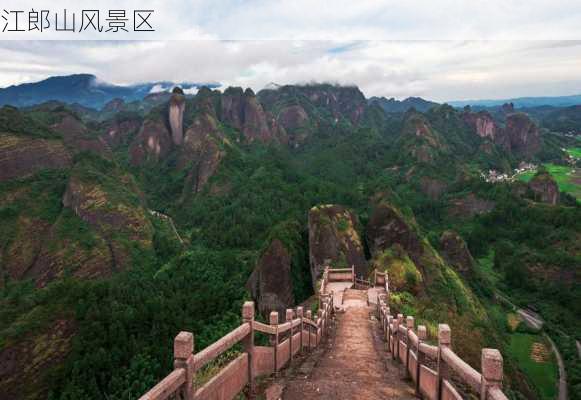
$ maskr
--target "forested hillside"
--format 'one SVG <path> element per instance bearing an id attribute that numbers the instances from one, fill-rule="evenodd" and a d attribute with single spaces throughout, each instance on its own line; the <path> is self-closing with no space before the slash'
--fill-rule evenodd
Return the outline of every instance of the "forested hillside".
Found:
<path id="1" fill-rule="evenodd" d="M 86 399 L 135 399 L 171 369 L 173 337 L 181 330 L 194 331 L 197 351 L 239 324 L 241 302 L 254 297 L 264 315 L 270 309 L 283 309 L 308 299 L 323 263 L 339 267 L 355 264 L 364 276 L 376 269 L 389 272 L 397 290 L 392 302 L 407 314 L 425 315 L 428 327 L 457 315 L 458 326 L 451 327 L 465 345 L 456 349 L 468 362 L 478 364 L 480 347 L 498 347 L 504 352 L 507 368 L 507 384 L 514 398 L 543 398 L 543 389 L 509 350 L 514 334 L 508 326 L 510 312 L 497 300 L 500 293 L 522 307 L 534 307 L 546 321 L 546 328 L 567 357 L 571 399 L 580 398 L 581 372 L 570 352 L 571 342 L 581 337 L 581 207 L 578 199 L 562 190 L 541 163 L 581 167 L 579 160 L 562 150 L 580 148 L 580 141 L 550 129 L 562 123 L 541 124 L 529 115 L 509 109 L 494 114 L 432 103 L 421 112 L 413 108 L 388 112 L 376 101 L 369 102 L 358 88 L 328 85 L 284 86 L 255 93 L 251 89 L 229 88 L 223 92 L 204 88 L 191 97 L 178 88 L 163 98 L 127 103 L 117 99 L 98 111 L 53 102 L 22 109 L 6 106 L 0 109 L 0 381 L 0 399 Z M 538 166 L 527 184 L 516 179 L 488 179 L 490 169 L 510 177 L 522 162 Z M 566 129 L 577 120 L 567 114 Z"/>

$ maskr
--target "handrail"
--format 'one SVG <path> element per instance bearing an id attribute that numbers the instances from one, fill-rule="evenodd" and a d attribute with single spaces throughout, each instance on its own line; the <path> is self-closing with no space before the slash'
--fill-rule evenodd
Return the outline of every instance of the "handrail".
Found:
<path id="1" fill-rule="evenodd" d="M 437 359 L 438 357 L 438 347 L 436 346 L 430 345 L 426 343 L 420 343 L 419 347 L 419 351 L 433 359 Z"/>
<path id="2" fill-rule="evenodd" d="M 264 375 L 276 374 L 280 369 L 291 362 L 297 353 L 306 350 L 311 350 L 321 344 L 323 338 L 327 335 L 330 321 L 334 311 L 333 302 L 333 293 L 325 293 L 330 274 L 327 266 L 323 275 L 319 292 L 319 310 L 317 316 L 308 311 L 303 315 L 303 306 L 296 307 L 296 311 L 287 308 L 284 323 L 279 323 L 278 312 L 270 312 L 269 324 L 254 320 L 254 302 L 245 302 L 242 309 L 243 324 L 239 326 L 203 350 L 194 354 L 194 338 L 191 332 L 179 332 L 174 341 L 174 370 L 139 399 L 142 400 L 165 400 L 172 396 L 177 396 L 185 400 L 193 400 L 220 393 L 225 398 L 233 398 L 248 385 L 250 394 L 254 392 L 255 378 Z M 243 352 L 237 358 L 221 368 L 216 375 L 195 392 L 194 381 L 196 372 L 241 341 Z M 254 331 L 270 335 L 270 346 L 254 346 Z M 341 272 L 350 272 L 354 277 L 354 267 Z"/>
<path id="3" fill-rule="evenodd" d="M 252 322 L 253 326 L 253 329 L 260 332 L 267 334 L 274 335 L 277 331 L 276 326 L 270 325 L 265 324 L 258 321 L 254 321 Z"/>
<path id="4" fill-rule="evenodd" d="M 140 400 L 164 400 L 168 399 L 171 395 L 175 394 L 179 389 L 185 382 L 186 378 L 186 371 L 183 369 L 175 369 L 161 381 L 150 390 L 150 391 L 140 398 Z"/>
<path id="5" fill-rule="evenodd" d="M 481 385 L 482 375 L 463 360 L 448 347 L 442 347 L 441 351 L 441 355 L 442 359 L 446 362 L 448 366 L 461 376 L 464 382 L 470 385 L 475 391 L 480 391 Z"/>
<path id="6" fill-rule="evenodd" d="M 389 293 L 389 281 L 386 273 L 385 278 L 385 285 L 386 293 L 378 295 L 377 310 L 381 327 L 384 332 L 383 338 L 387 341 L 388 351 L 392 354 L 394 359 L 401 361 L 405 368 L 407 376 L 414 382 L 416 390 L 416 396 L 439 399 L 444 398 L 456 398 L 457 392 L 450 378 L 450 371 L 455 372 L 462 382 L 480 394 L 481 399 L 508 400 L 502 391 L 503 363 L 502 356 L 498 350 L 492 349 L 482 349 L 482 374 L 459 357 L 451 348 L 451 331 L 447 324 L 438 325 L 438 345 L 431 345 L 425 342 L 427 338 L 427 328 L 421 324 L 414 331 L 414 317 L 408 316 L 404 319 L 403 315 L 392 316 L 388 305 Z M 426 364 L 426 357 L 437 362 L 437 370 L 430 369 Z M 433 379 L 437 380 L 434 387 Z"/>
<path id="7" fill-rule="evenodd" d="M 244 323 L 237 328 L 195 355 L 194 360 L 195 369 L 198 370 L 214 359 L 228 350 L 247 336 L 252 330 L 251 325 Z"/>

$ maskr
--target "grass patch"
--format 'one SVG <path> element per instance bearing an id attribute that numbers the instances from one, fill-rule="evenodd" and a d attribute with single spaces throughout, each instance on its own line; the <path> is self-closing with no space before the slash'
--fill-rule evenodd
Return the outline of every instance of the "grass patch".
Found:
<path id="1" fill-rule="evenodd" d="M 554 399 L 556 395 L 556 385 L 558 373 L 558 369 L 551 350 L 550 344 L 540 335 L 521 333 L 512 333 L 508 350 L 510 354 L 517 362 L 519 366 L 539 392 L 540 398 L 548 400 Z M 543 354 L 544 349 L 548 349 L 549 355 Z"/>
<path id="2" fill-rule="evenodd" d="M 573 173 L 573 167 L 557 165 L 548 163 L 544 165 L 548 171 L 553 177 L 557 183 L 561 191 L 569 193 L 579 199 L 581 199 L 581 170 L 577 169 Z M 519 179 L 524 182 L 529 182 L 535 174 L 530 171 L 519 175 Z"/>
<path id="3" fill-rule="evenodd" d="M 574 147 L 572 148 L 568 148 L 566 151 L 573 157 L 577 158 L 581 158 L 581 147 Z"/>

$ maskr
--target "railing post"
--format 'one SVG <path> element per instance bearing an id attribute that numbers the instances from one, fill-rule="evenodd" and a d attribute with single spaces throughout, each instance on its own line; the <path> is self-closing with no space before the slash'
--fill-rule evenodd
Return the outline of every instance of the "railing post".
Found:
<path id="1" fill-rule="evenodd" d="M 388 351 L 392 353 L 392 358 L 394 354 L 394 353 L 392 349 L 392 342 L 391 337 L 392 329 L 391 325 L 393 322 L 393 316 L 390 315 L 388 310 L 387 321 L 387 328 L 386 332 L 387 342 Z"/>
<path id="2" fill-rule="evenodd" d="M 398 353 L 398 347 L 399 349 L 398 342 L 399 326 L 399 322 L 398 318 L 394 319 L 393 318 L 392 337 L 393 335 L 392 344 L 392 355 L 393 359 L 397 361 Z"/>
<path id="3" fill-rule="evenodd" d="M 354 285 L 355 283 L 355 273 L 354 266 L 353 264 L 351 268 L 352 276 L 352 281 Z"/>
<path id="4" fill-rule="evenodd" d="M 403 322 L 403 314 L 399 313 L 401 314 L 397 314 L 397 328 L 395 331 L 396 339 L 395 343 L 397 355 L 397 360 L 401 362 L 400 346 L 399 344 L 401 338 L 400 335 L 400 331 L 399 327 L 402 326 Z"/>
<path id="5" fill-rule="evenodd" d="M 307 324 L 308 338 L 308 351 L 310 352 L 312 348 L 311 345 L 311 334 L 312 328 L 310 324 Z M 306 311 L 306 318 L 312 321 L 312 312 L 313 311 L 310 310 Z"/>
<path id="6" fill-rule="evenodd" d="M 409 315 L 406 319 L 406 326 L 407 330 L 406 335 L 406 364 L 405 362 L 406 376 L 409 377 L 410 375 L 409 368 L 409 364 L 410 352 L 411 342 L 409 338 L 410 332 L 413 331 L 414 325 L 414 317 Z"/>
<path id="7" fill-rule="evenodd" d="M 243 322 L 248 323 L 250 327 L 250 332 L 242 342 L 244 350 L 248 355 L 248 373 L 249 391 L 250 397 L 253 397 L 255 391 L 254 384 L 254 368 L 253 364 L 254 358 L 254 330 L 253 326 L 254 314 L 254 302 L 250 301 L 246 301 L 243 305 L 242 312 L 242 316 Z"/>
<path id="8" fill-rule="evenodd" d="M 420 395 L 420 374 L 421 368 L 420 370 L 421 365 L 425 362 L 425 356 L 420 350 L 420 344 L 427 339 L 427 331 L 425 325 L 419 325 L 417 329 L 418 337 L 417 355 L 416 374 L 416 380 L 415 393 L 418 398 Z"/>
<path id="9" fill-rule="evenodd" d="M 273 345 L 274 367 L 274 373 L 276 377 L 278 370 L 278 348 L 279 338 L 278 331 L 279 317 L 278 312 L 272 311 L 269 316 L 269 323 L 271 326 L 275 326 L 275 334 L 270 338 L 272 347 Z"/>
<path id="10" fill-rule="evenodd" d="M 481 364 L 482 371 L 481 394 L 480 396 L 481 400 L 486 400 L 488 391 L 490 388 L 495 387 L 502 388 L 503 370 L 503 358 L 500 352 L 496 349 L 484 348 L 486 349 L 482 349 Z"/>
<path id="11" fill-rule="evenodd" d="M 318 328 L 317 331 L 317 344 L 318 346 L 324 335 L 324 327 L 323 310 L 319 309 L 317 315 L 319 321 L 320 318 L 321 323 L 321 327 L 320 325 L 321 331 L 321 336 L 319 339 L 318 332 Z M 317 328 L 319 327 L 317 323 Z"/>
<path id="12" fill-rule="evenodd" d="M 438 400 L 442 400 L 442 393 L 443 383 L 444 379 L 449 379 L 449 369 L 442 357 L 442 350 L 451 346 L 451 332 L 449 326 L 446 324 L 439 324 L 438 327 L 438 393 Z"/>
<path id="13" fill-rule="evenodd" d="M 290 334 L 289 343 L 289 366 L 292 361 L 293 357 L 293 329 L 292 325 L 293 317 L 293 310 L 291 309 L 287 309 L 286 312 L 286 317 L 285 315 L 286 322 L 290 322 L 291 325 L 289 330 Z"/>
<path id="14" fill-rule="evenodd" d="M 304 329 L 303 320 L 303 308 L 302 306 L 298 306 L 296 309 L 297 318 L 300 318 L 300 348 L 300 353 L 304 352 L 303 351 L 303 333 Z"/>
<path id="15" fill-rule="evenodd" d="M 183 331 L 174 338 L 174 369 L 183 368 L 186 372 L 186 378 L 182 392 L 183 393 L 182 397 L 187 400 L 193 399 L 194 392 L 194 388 L 193 384 L 194 380 L 194 358 L 193 354 L 194 346 L 194 337 L 192 333 Z"/>

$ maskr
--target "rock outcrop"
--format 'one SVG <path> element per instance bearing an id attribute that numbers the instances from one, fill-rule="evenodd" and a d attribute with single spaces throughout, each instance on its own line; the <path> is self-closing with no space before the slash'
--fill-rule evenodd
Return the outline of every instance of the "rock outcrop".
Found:
<path id="1" fill-rule="evenodd" d="M 535 197 L 535 200 L 552 205 L 558 205 L 560 198 L 560 191 L 557 183 L 547 170 L 541 170 L 533 177 L 529 183 L 529 187 L 532 191 Z"/>
<path id="2" fill-rule="evenodd" d="M 474 260 L 463 238 L 458 233 L 448 230 L 443 232 L 440 238 L 440 243 L 441 253 L 446 261 L 457 271 L 467 276 L 473 269 L 474 265 Z"/>
<path id="3" fill-rule="evenodd" d="M 160 120 L 147 119 L 143 124 L 139 132 L 135 138 L 129 149 L 131 164 L 135 166 L 141 165 L 149 160 L 158 161 L 166 157 L 172 149 L 172 141 L 170 133 L 163 122 Z"/>
<path id="4" fill-rule="evenodd" d="M 539 131 L 536 125 L 526 114 L 520 113 L 514 113 L 510 111 L 510 105 L 502 108 L 507 113 L 505 126 L 501 127 L 488 112 L 484 111 L 476 113 L 466 111 L 463 115 L 464 122 L 479 136 L 483 138 L 488 139 L 501 148 L 511 153 L 521 156 L 530 157 L 538 152 L 541 144 Z"/>
<path id="5" fill-rule="evenodd" d="M 401 246 L 410 256 L 413 260 L 419 260 L 423 252 L 423 245 L 422 240 L 413 226 L 413 222 L 408 222 L 407 218 L 397 209 L 387 202 L 381 202 L 375 208 L 369 220 L 366 231 L 368 245 L 372 254 L 373 254 L 389 249 L 392 245 L 397 244 Z"/>
<path id="6" fill-rule="evenodd" d="M 54 169 L 70 167 L 72 162 L 72 157 L 68 150 L 60 140 L 44 139 L 37 139 L 21 136 L 2 134 L 0 137 L 0 182 L 12 179 L 25 177 L 45 169 Z"/>
<path id="7" fill-rule="evenodd" d="M 495 203 L 492 201 L 480 198 L 471 192 L 468 195 L 450 200 L 450 205 L 448 208 L 448 214 L 453 217 L 464 218 L 472 217 L 476 215 L 483 214 L 491 211 L 495 207 Z"/>
<path id="8" fill-rule="evenodd" d="M 498 126 L 496 122 L 490 114 L 486 111 L 481 111 L 476 113 L 470 112 L 464 112 L 463 117 L 464 121 L 475 131 L 477 135 L 483 138 L 487 138 L 494 142 L 498 142 L 503 134 L 502 128 Z"/>
<path id="9" fill-rule="evenodd" d="M 183 193 L 183 199 L 191 193 L 199 193 L 204 187 L 217 170 L 225 154 L 223 147 L 225 139 L 218 126 L 218 122 L 209 114 L 202 114 L 196 118 L 186 132 L 184 142 L 178 160 L 178 168 L 183 169 L 189 169 Z"/>
<path id="10" fill-rule="evenodd" d="M 275 135 L 269 128 L 267 116 L 261 104 L 251 89 L 247 89 L 244 91 L 240 88 L 228 88 L 222 97 L 221 106 L 221 112 L 222 120 L 234 128 L 242 132 L 244 137 L 247 142 L 252 142 L 256 140 L 263 142 L 269 142 L 275 140 Z"/>
<path id="11" fill-rule="evenodd" d="M 106 121 L 104 125 L 104 132 L 102 136 L 109 146 L 114 149 L 123 144 L 128 144 L 138 132 L 142 124 L 142 119 L 137 114 L 120 117 L 116 116 L 110 120 Z"/>
<path id="12" fill-rule="evenodd" d="M 444 139 L 434 130 L 425 116 L 412 109 L 405 114 L 404 119 L 403 127 L 397 142 L 401 149 L 401 154 L 406 160 L 411 159 L 423 163 L 432 163 L 438 156 L 447 152 L 448 147 Z"/>
<path id="13" fill-rule="evenodd" d="M 358 224 L 357 217 L 341 205 L 322 205 L 311 208 L 308 218 L 309 234 L 309 256 L 313 285 L 327 266 L 344 268 L 354 266 L 357 276 L 367 276 L 367 269 L 363 246 L 356 228 Z"/>
<path id="14" fill-rule="evenodd" d="M 510 143 L 510 150 L 514 153 L 523 156 L 529 157 L 537 153 L 540 149 L 541 145 L 539 129 L 536 125 L 526 114 L 520 113 L 515 113 L 507 116 L 505 131 Z"/>
<path id="15" fill-rule="evenodd" d="M 182 89 L 176 87 L 173 89 L 173 93 L 169 103 L 169 117 L 168 115 L 170 125 L 173 143 L 174 145 L 179 146 L 182 144 L 184 132 L 183 124 L 183 120 L 185 108 L 185 97 Z"/>
<path id="16" fill-rule="evenodd" d="M 294 305 L 293 285 L 292 280 L 291 267 L 292 257 L 289 251 L 279 239 L 274 239 L 260 257 L 255 269 L 247 282 L 247 286 L 253 298 L 257 303 L 258 310 L 263 315 L 268 315 L 270 311 L 278 311 L 279 315 L 283 315 L 286 309 Z"/>

